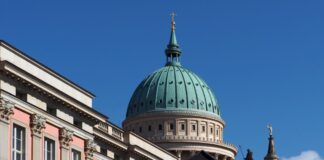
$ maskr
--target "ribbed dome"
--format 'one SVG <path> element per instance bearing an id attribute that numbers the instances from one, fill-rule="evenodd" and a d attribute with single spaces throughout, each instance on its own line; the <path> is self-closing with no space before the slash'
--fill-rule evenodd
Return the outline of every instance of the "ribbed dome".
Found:
<path id="1" fill-rule="evenodd" d="M 167 59 L 167 64 L 162 68 L 154 72 L 141 82 L 133 94 L 129 103 L 126 117 L 129 118 L 145 113 L 160 112 L 192 113 L 221 119 L 219 107 L 217 101 L 212 92 L 206 83 L 194 73 L 180 65 L 179 58 L 181 55 L 181 51 L 176 39 L 175 28 L 174 13 L 173 15 L 171 25 L 171 30 L 170 39 L 165 52 Z"/>
<path id="2" fill-rule="evenodd" d="M 220 119 L 220 112 L 219 107 L 217 101 L 208 85 L 199 77 L 194 73 L 175 62 L 171 62 L 164 67 L 154 72 L 142 81 L 133 94 L 129 103 L 126 117 L 129 118 L 143 113 L 152 112 L 166 112 L 164 111 L 182 112 L 189 111 L 194 112 L 198 112 L 201 114 L 207 114 L 210 116 L 215 116 Z"/>

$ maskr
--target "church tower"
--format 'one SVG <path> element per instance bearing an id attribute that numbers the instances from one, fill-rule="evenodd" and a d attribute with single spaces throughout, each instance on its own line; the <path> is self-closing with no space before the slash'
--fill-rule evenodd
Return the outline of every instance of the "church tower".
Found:
<path id="1" fill-rule="evenodd" d="M 131 98 L 127 109 L 126 118 L 123 122 L 123 129 L 134 132 L 138 134 L 179 157 L 179 159 L 186 160 L 203 151 L 218 160 L 234 160 L 237 153 L 237 148 L 233 145 L 225 142 L 223 132 L 225 126 L 225 122 L 221 116 L 220 107 L 211 89 L 203 79 L 193 72 L 181 65 L 180 60 L 182 53 L 176 37 L 176 28 L 174 18 L 175 14 L 173 12 L 171 23 L 171 32 L 169 42 L 165 51 L 166 61 L 165 65 L 148 76 L 138 85 Z"/>

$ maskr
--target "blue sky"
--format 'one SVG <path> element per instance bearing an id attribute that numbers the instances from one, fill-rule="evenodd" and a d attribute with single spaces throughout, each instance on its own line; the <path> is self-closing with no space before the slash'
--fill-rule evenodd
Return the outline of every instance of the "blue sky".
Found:
<path id="1" fill-rule="evenodd" d="M 176 11 L 177 37 L 183 51 L 182 64 L 202 77 L 214 91 L 221 107 L 222 116 L 226 122 L 225 139 L 230 142 L 243 147 L 244 153 L 247 148 L 253 149 L 255 159 L 263 159 L 267 149 L 267 131 L 266 126 L 269 122 L 273 125 L 277 151 L 282 158 L 298 155 L 303 151 L 313 150 L 324 156 L 323 150 L 324 118 L 324 9 L 324 1 L 277 0 L 265 1 L 256 0 L 240 1 L 168 1 L 110 1 L 106 0 L 88 1 L 48 1 L 32 0 L 28 1 L 0 0 L 0 38 L 12 44 L 46 65 L 96 94 L 94 108 L 109 116 L 111 121 L 120 126 L 124 118 L 129 98 L 139 82 L 150 73 L 164 65 L 165 61 L 164 50 L 168 41 L 170 29 L 170 12 Z M 239 152 L 237 159 L 242 159 Z"/>

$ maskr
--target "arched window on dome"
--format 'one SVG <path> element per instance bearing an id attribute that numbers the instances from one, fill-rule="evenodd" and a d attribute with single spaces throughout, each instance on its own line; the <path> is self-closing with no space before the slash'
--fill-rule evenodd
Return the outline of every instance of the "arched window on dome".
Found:
<path id="1" fill-rule="evenodd" d="M 196 125 L 194 124 L 192 124 L 191 128 L 192 132 L 195 132 L 196 130 Z"/>
<path id="2" fill-rule="evenodd" d="M 216 126 L 215 129 L 216 137 L 219 137 L 219 126 Z"/>
<path id="3" fill-rule="evenodd" d="M 185 124 L 183 123 L 181 123 L 181 131 L 185 131 Z"/>
<path id="4" fill-rule="evenodd" d="M 169 125 L 169 129 L 168 127 L 169 131 L 173 131 L 173 127 L 174 129 L 173 124 L 174 123 L 170 123 Z"/>

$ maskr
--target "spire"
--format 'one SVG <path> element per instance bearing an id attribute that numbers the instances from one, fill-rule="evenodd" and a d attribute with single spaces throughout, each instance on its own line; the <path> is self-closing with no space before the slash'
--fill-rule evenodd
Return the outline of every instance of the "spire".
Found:
<path id="1" fill-rule="evenodd" d="M 169 45 L 173 45 L 178 46 L 176 38 L 175 30 L 176 28 L 175 23 L 175 19 L 174 19 L 176 15 L 173 11 L 170 15 L 171 15 L 171 34 L 170 38 Z"/>
<path id="2" fill-rule="evenodd" d="M 272 127 L 273 126 L 269 125 L 267 127 L 269 130 L 269 136 L 268 141 L 269 139 L 268 150 L 267 154 L 264 159 L 265 160 L 279 160 L 279 158 L 276 153 L 274 145 L 274 138 L 272 134 L 273 134 L 272 131 L 273 133 Z"/>
<path id="3" fill-rule="evenodd" d="M 175 19 L 173 18 L 177 15 L 173 12 L 169 15 L 171 15 L 171 31 L 170 38 L 169 42 L 165 51 L 165 53 L 167 57 L 167 65 L 172 64 L 176 64 L 180 65 L 179 62 L 179 58 L 181 54 L 181 51 L 177 42 L 175 30 L 176 28 L 175 23 Z"/>
<path id="4" fill-rule="evenodd" d="M 247 151 L 247 156 L 246 154 L 245 160 L 253 160 L 253 153 L 249 148 Z"/>

